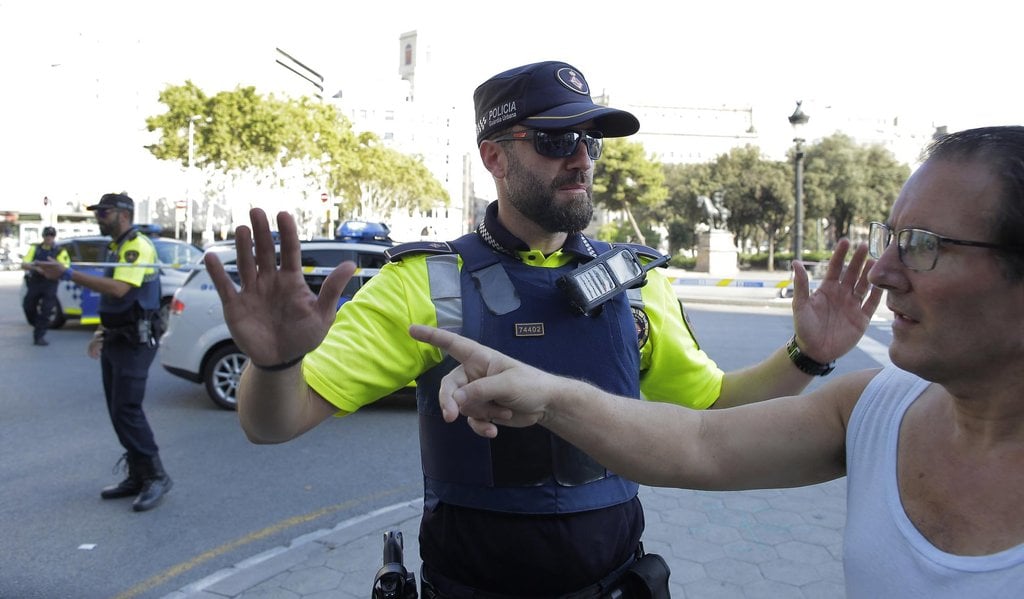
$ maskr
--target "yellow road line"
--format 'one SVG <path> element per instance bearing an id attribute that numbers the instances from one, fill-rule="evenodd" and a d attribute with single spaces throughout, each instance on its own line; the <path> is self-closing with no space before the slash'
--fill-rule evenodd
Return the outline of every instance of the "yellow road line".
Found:
<path id="1" fill-rule="evenodd" d="M 256 541 L 292 527 L 341 511 L 355 507 L 363 503 L 396 494 L 404 488 L 395 488 L 361 498 L 338 504 L 331 505 L 310 513 L 293 517 L 202 553 L 187 561 L 169 568 L 163 572 L 152 577 L 115 596 L 114 599 L 130 599 L 159 586 L 178 576 L 182 575 L 212 559 Z"/>

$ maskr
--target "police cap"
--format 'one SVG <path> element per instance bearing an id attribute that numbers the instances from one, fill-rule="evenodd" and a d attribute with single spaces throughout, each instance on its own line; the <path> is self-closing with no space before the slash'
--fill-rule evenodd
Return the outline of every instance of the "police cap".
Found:
<path id="1" fill-rule="evenodd" d="M 520 124 L 535 129 L 567 129 L 592 120 L 595 128 L 603 133 L 604 137 L 624 137 L 636 133 L 639 128 L 639 120 L 629 112 L 595 103 L 592 99 L 589 86 L 581 71 L 564 62 L 548 61 L 517 67 L 495 75 L 477 87 L 474 93 L 477 139 L 478 144 L 496 132 Z"/>
<path id="2" fill-rule="evenodd" d="M 109 193 L 103 195 L 98 203 L 87 207 L 90 211 L 102 208 L 119 209 L 134 212 L 134 200 L 125 194 L 119 193 Z"/>

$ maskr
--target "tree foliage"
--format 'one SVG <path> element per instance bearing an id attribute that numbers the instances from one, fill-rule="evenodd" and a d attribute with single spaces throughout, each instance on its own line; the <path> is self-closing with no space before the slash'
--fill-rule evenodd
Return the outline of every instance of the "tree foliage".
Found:
<path id="1" fill-rule="evenodd" d="M 191 120 L 194 128 L 194 148 L 193 165 L 204 172 L 208 187 L 224 190 L 226 180 L 249 179 L 258 183 L 281 187 L 299 184 L 311 189 L 326 190 L 343 213 L 382 206 L 406 210 L 423 209 L 448 201 L 448 194 L 419 158 L 399 153 L 384 146 L 375 134 L 354 132 L 350 122 L 332 106 L 308 98 L 282 99 L 258 94 L 253 87 L 242 87 L 208 96 L 190 80 L 181 85 L 167 86 L 158 97 L 168 111 L 146 118 L 147 130 L 160 133 L 159 141 L 146 147 L 156 158 L 188 165 L 188 128 Z"/>
<path id="2" fill-rule="evenodd" d="M 645 155 L 642 144 L 628 141 L 622 138 L 605 139 L 602 158 L 595 163 L 594 192 L 595 202 L 610 211 L 619 211 L 626 215 L 639 243 L 652 244 L 656 241 L 649 239 L 640 223 L 649 224 L 668 195 L 664 185 L 664 175 L 659 164 L 652 161 Z"/>
<path id="3" fill-rule="evenodd" d="M 785 234 L 792 210 L 794 195 L 791 176 L 785 164 L 764 159 L 757 147 L 748 145 L 742 148 L 735 148 L 717 158 L 712 167 L 712 176 L 724 193 L 724 204 L 730 211 L 729 228 L 739 240 L 750 242 L 759 247 L 762 240 L 768 245 L 769 265 L 773 264 L 777 240 Z"/>
<path id="4" fill-rule="evenodd" d="M 791 241 L 795 199 L 793 154 L 786 162 L 765 159 L 756 145 L 733 149 L 704 164 L 661 164 L 665 196 L 660 202 L 648 204 L 639 202 L 634 210 L 637 223 L 630 228 L 643 230 L 661 227 L 668 232 L 669 248 L 672 254 L 695 247 L 702 218 L 697 198 L 722 193 L 724 206 L 730 211 L 728 225 L 740 248 L 767 248 L 769 269 L 774 262 L 776 252 Z M 909 167 L 898 163 L 889 151 L 880 146 L 861 146 L 845 135 L 837 134 L 806 147 L 804 170 L 805 227 L 811 229 L 821 217 L 828 222 L 829 248 L 836 238 L 850 235 L 851 226 L 872 220 L 883 219 L 909 174 Z M 606 155 L 612 158 L 607 164 L 598 163 L 595 190 L 609 190 L 608 194 L 595 195 L 600 203 L 612 210 L 621 209 L 622 201 L 629 198 L 620 182 L 628 175 L 629 156 L 642 156 L 642 148 L 632 148 L 626 156 L 614 139 L 606 145 Z M 616 181 L 620 191 L 614 192 Z"/>
<path id="5" fill-rule="evenodd" d="M 883 219 L 898 195 L 904 181 L 910 176 L 909 166 L 898 163 L 891 153 L 880 145 L 865 146 L 856 144 L 853 139 L 843 133 L 836 133 L 807 148 L 805 156 L 804 197 L 808 224 L 816 219 L 825 218 L 828 222 L 827 230 L 831 236 L 831 242 L 850 235 L 851 226 L 856 223 Z"/>
<path id="6" fill-rule="evenodd" d="M 708 195 L 719 189 L 713 178 L 711 164 L 700 163 L 696 164 L 667 164 L 662 166 L 668 195 L 658 218 L 664 223 L 668 231 L 669 251 L 674 254 L 682 250 L 693 250 L 697 245 L 697 226 L 702 222 L 697 198 L 701 195 Z"/>

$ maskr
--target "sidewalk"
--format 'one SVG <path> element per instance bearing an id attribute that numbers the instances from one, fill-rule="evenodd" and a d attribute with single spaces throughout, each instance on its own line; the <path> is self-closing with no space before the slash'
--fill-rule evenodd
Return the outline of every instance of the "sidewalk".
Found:
<path id="1" fill-rule="evenodd" d="M 815 486 L 781 490 L 760 490 L 726 493 L 642 487 L 640 493 L 646 516 L 645 549 L 662 555 L 670 565 L 672 598 L 723 599 L 827 599 L 843 597 L 842 535 L 845 518 L 845 478 Z M 341 523 L 334 527 L 298 538 L 285 546 L 257 555 L 170 594 L 163 599 L 365 599 L 371 596 L 373 579 L 382 564 L 383 534 L 390 529 L 403 532 L 405 566 L 419 578 L 420 559 L 417 538 L 422 504 L 422 500 L 394 505 Z M 744 272 L 726 278 L 668 268 L 666 272 L 684 303 L 710 303 L 789 308 L 791 301 L 778 293 L 788 285 L 790 272 Z"/>
<path id="2" fill-rule="evenodd" d="M 843 598 L 842 535 L 845 517 L 845 478 L 815 486 L 782 490 L 760 490 L 724 493 L 641 487 L 640 496 L 646 510 L 645 548 L 666 558 L 672 573 L 670 581 L 673 598 L 724 599 L 744 598 L 785 599 Z M 281 598 L 312 599 L 369 599 L 373 581 L 382 561 L 383 535 L 388 529 L 403 532 L 405 566 L 419 578 L 418 530 L 422 501 L 395 505 L 294 540 L 291 544 L 253 557 L 170 594 L 163 599 L 258 599 Z"/>

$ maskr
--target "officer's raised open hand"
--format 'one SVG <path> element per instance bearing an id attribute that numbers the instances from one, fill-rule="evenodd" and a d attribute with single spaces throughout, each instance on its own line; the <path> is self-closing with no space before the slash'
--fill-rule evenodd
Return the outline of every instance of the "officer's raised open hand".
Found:
<path id="1" fill-rule="evenodd" d="M 252 228 L 240 225 L 236 230 L 237 266 L 242 288 L 236 289 L 217 256 L 208 253 L 205 258 L 206 267 L 222 301 L 226 323 L 236 344 L 258 366 L 271 367 L 295 361 L 319 345 L 333 322 L 339 297 L 355 270 L 355 265 L 349 261 L 341 264 L 325 279 L 319 296 L 311 291 L 304 279 L 301 267 L 301 251 L 295 222 L 291 215 L 281 211 L 277 216 L 280 245 L 280 268 L 277 263 L 277 248 L 270 230 L 267 216 L 262 209 L 251 209 L 250 214 Z"/>

